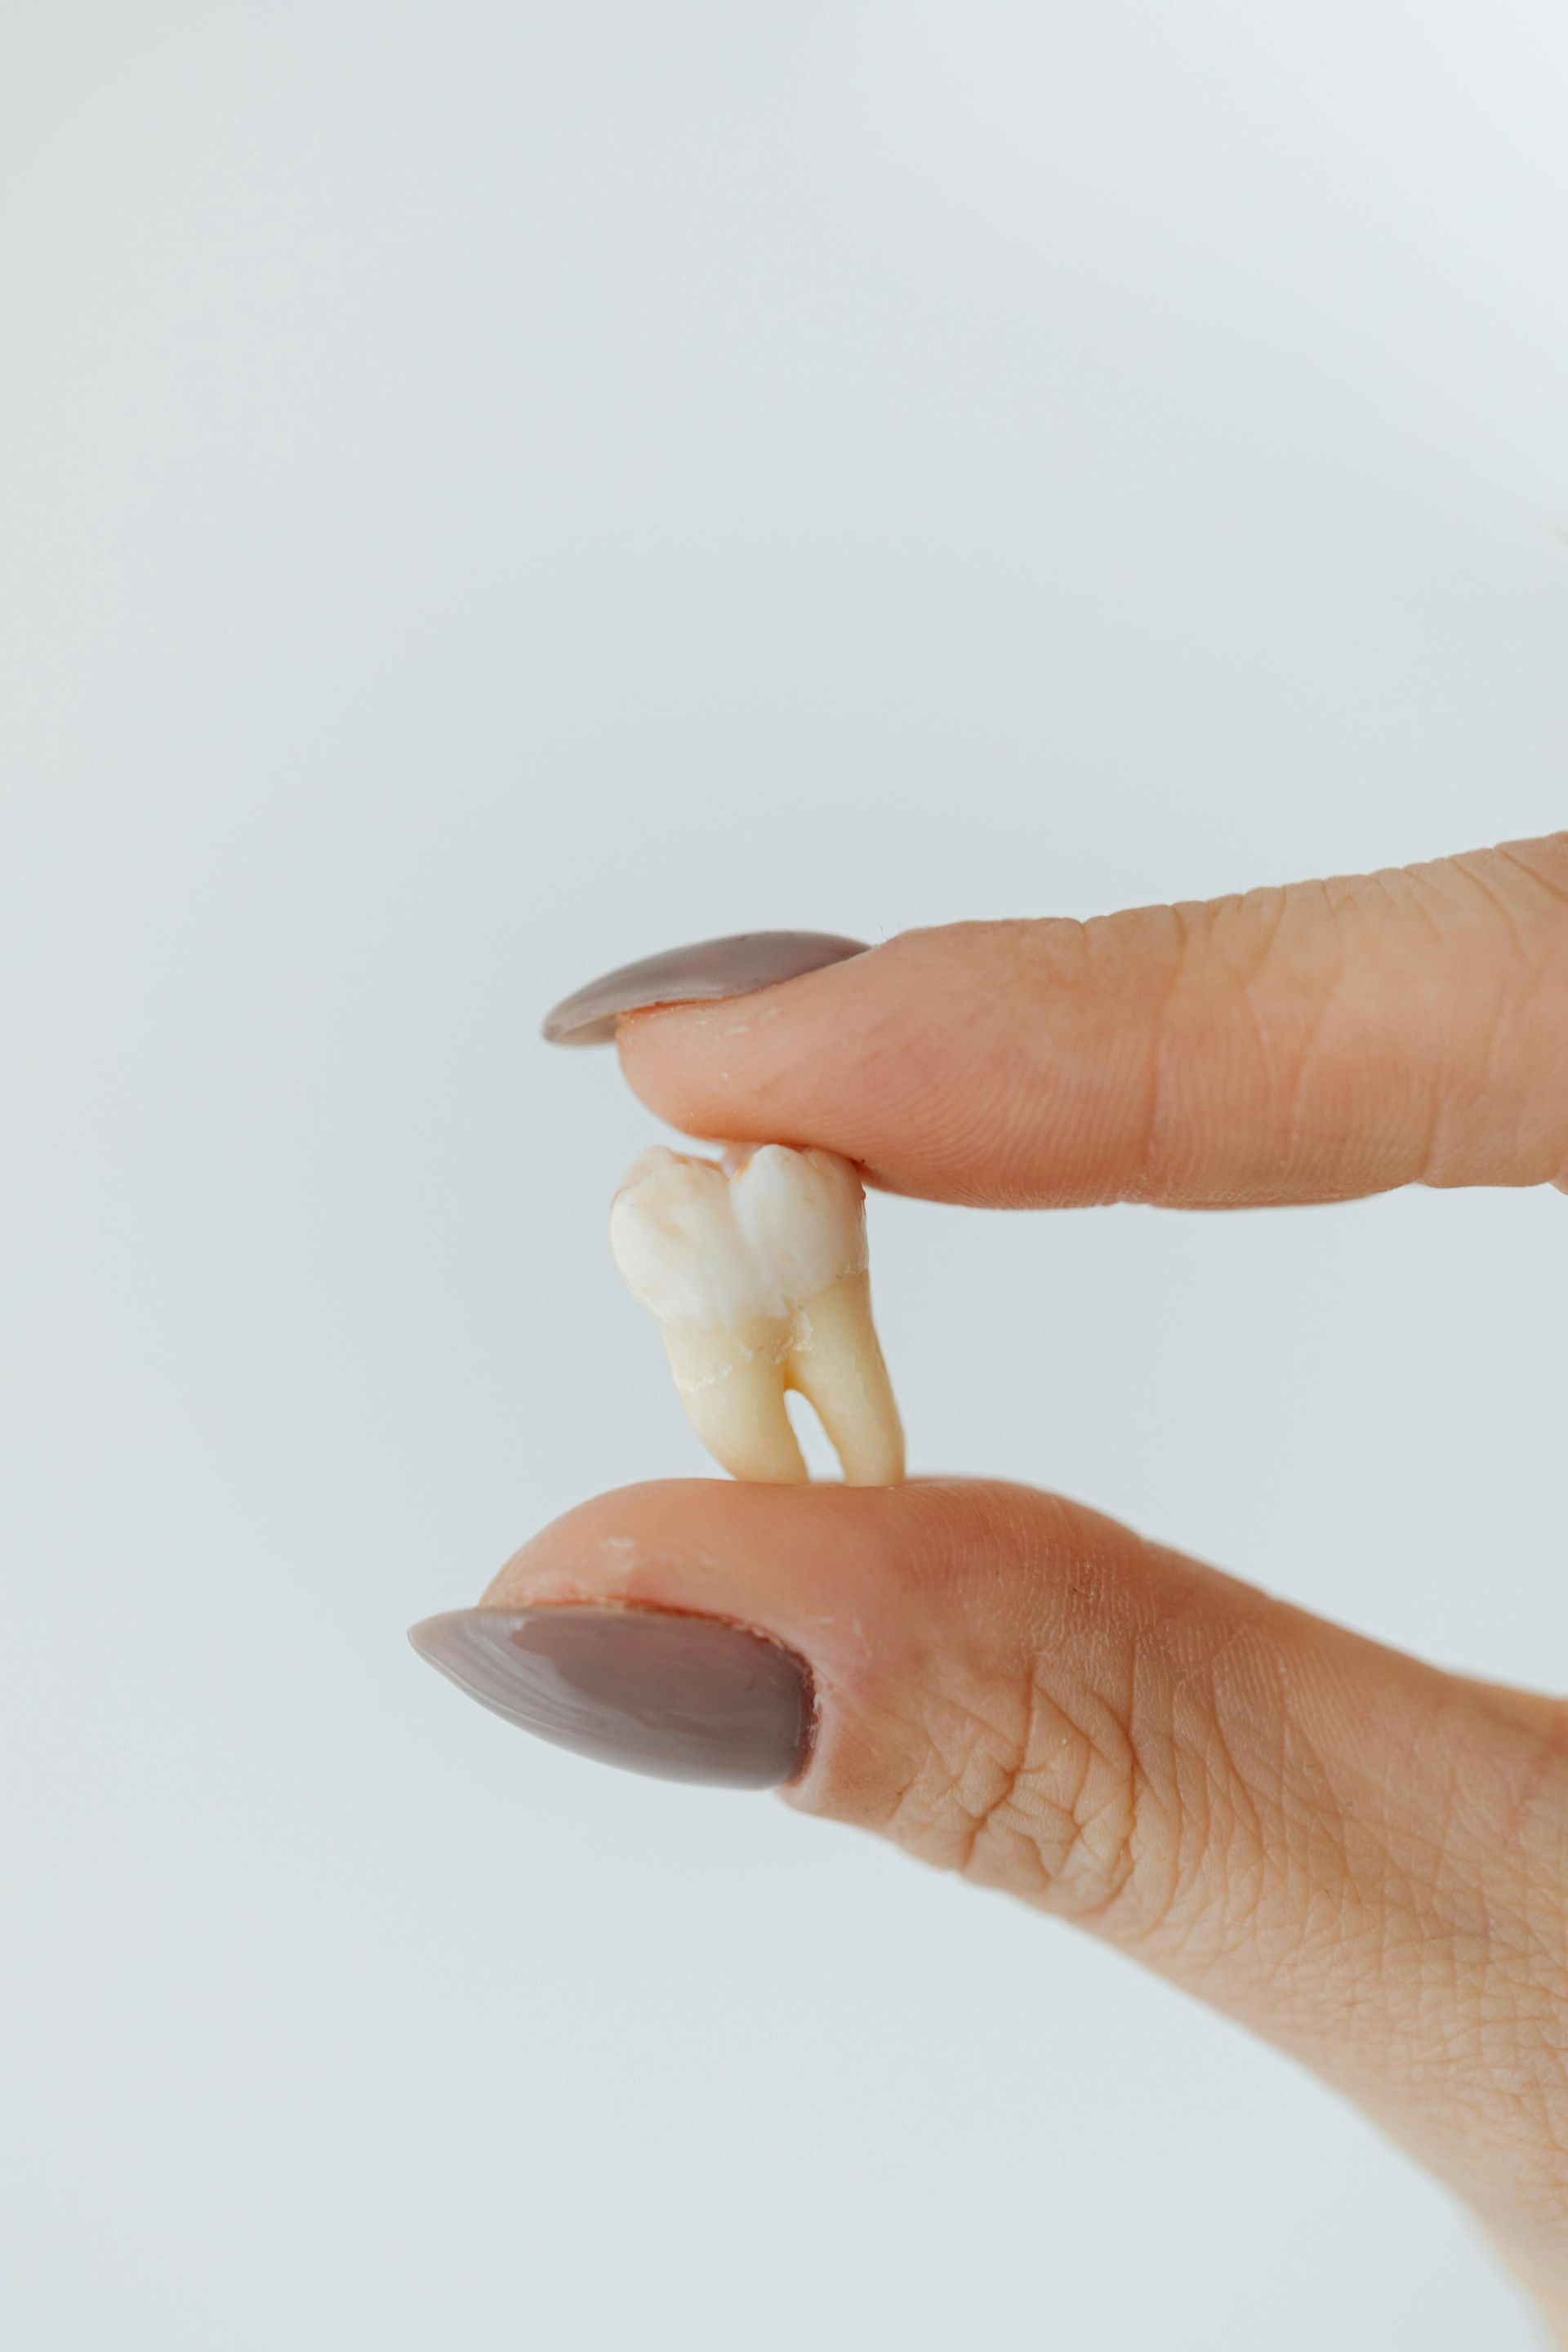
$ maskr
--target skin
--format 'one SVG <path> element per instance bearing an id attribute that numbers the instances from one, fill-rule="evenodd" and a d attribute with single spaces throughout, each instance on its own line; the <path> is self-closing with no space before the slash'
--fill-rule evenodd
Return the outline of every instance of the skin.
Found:
<path id="1" fill-rule="evenodd" d="M 745 1620 L 793 1645 L 812 1663 L 820 1710 L 813 1752 L 786 1801 L 885 1834 L 921 1858 L 1079 1923 L 1281 2046 L 1342 2090 L 1471 2206 L 1568 2346 L 1568 1705 L 1447 1674 L 1311 1617 L 1050 1494 L 997 1483 L 918 1480 L 884 1491 L 669 1482 L 599 1497 L 545 1530 L 508 1565 L 485 1598 L 498 1604 L 628 1600 Z M 858 1160 L 870 1183 L 941 1201 L 1019 1208 L 1124 1200 L 1205 1208 L 1342 1200 L 1402 1185 L 1568 1185 L 1568 833 L 1410 868 L 1079 922 L 983 923 L 921 932 L 747 999 L 742 1039 L 734 1003 L 656 1009 L 623 1022 L 618 1045 L 629 1083 L 658 1115 L 693 1136 L 822 1145 Z"/>

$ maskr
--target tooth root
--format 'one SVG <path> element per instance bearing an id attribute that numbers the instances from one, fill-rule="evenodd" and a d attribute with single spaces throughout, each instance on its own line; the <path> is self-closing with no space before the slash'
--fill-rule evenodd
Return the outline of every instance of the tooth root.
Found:
<path id="1" fill-rule="evenodd" d="M 864 1271 L 842 1276 L 809 1299 L 795 1315 L 785 1380 L 805 1396 L 820 1419 L 840 1461 L 846 1483 L 850 1486 L 885 1486 L 901 1483 L 905 1467 L 903 1430 L 871 1314 L 868 1274 Z"/>
<path id="2" fill-rule="evenodd" d="M 670 1366 L 686 1415 L 704 1446 L 731 1475 L 744 1482 L 805 1483 L 809 1474 L 784 1406 L 786 1335 L 782 1328 L 758 1335 L 753 1344 L 727 1332 L 667 1330 L 664 1336 Z"/>

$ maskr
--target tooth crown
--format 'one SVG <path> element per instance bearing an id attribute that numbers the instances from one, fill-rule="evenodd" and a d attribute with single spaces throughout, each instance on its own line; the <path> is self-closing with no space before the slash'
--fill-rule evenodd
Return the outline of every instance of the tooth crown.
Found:
<path id="1" fill-rule="evenodd" d="M 863 1193 L 852 1169 L 834 1153 L 767 1145 L 755 1151 L 731 1176 L 715 1162 L 655 1146 L 635 1161 L 616 1198 L 611 1219 L 612 1249 L 626 1285 L 665 1328 L 737 1332 L 760 1323 L 784 1320 L 833 1281 L 865 1269 L 868 1262 Z"/>

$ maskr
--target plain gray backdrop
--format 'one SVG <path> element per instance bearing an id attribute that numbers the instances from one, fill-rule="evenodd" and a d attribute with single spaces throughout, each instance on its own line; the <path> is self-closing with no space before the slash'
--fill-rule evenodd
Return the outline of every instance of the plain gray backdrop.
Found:
<path id="1" fill-rule="evenodd" d="M 884 935 L 948 918 L 1102 909 L 1428 856 L 1564 823 L 1568 766 L 1568 20 L 1552 0 L 997 5 L 997 0 L 13 0 L 0 41 L 5 1493 L 4 2335 L 21 2352 L 212 2352 L 995 2344 L 1185 2352 L 1521 2352 L 1531 2329 L 1460 2211 L 1333 2098 L 1279 2058 L 1073 1933 L 763 1801 L 624 1779 L 523 1739 L 442 1685 L 404 1645 L 407 1621 L 469 1600 L 538 1524 L 604 1486 L 706 1468 L 605 1244 L 606 1196 L 654 1129 L 603 1056 L 537 1045 L 547 1003 L 610 963 L 708 932 L 777 923 Z M 1200 1218 L 1131 1209 L 1019 1219 L 873 1202 L 879 1314 L 919 1465 L 1048 1483 L 1372 1633 L 1496 1677 L 1568 1684 L 1560 1196 L 1404 1194 L 1346 1208 Z"/>

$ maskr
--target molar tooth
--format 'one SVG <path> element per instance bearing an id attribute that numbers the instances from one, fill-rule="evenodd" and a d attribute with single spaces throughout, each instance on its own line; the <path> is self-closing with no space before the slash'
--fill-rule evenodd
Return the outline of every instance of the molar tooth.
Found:
<path id="1" fill-rule="evenodd" d="M 700 1438 L 731 1475 L 752 1481 L 796 1484 L 808 1475 L 783 1402 L 786 1388 L 798 1389 L 818 1412 L 850 1485 L 897 1484 L 903 1476 L 903 1435 L 871 1317 L 861 1186 L 850 1164 L 831 1153 L 768 1145 L 748 1154 L 728 1153 L 728 1167 L 656 1147 L 635 1162 L 616 1198 L 611 1222 L 612 1246 L 623 1277 L 658 1321 L 683 1406 Z"/>

